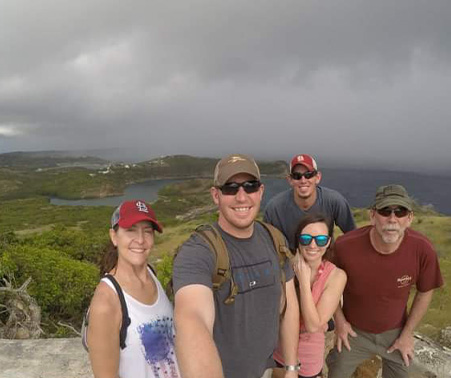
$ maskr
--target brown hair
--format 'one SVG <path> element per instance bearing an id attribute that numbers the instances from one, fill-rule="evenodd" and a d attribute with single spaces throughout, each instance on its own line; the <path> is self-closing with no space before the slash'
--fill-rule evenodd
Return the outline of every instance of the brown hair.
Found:
<path id="1" fill-rule="evenodd" d="M 112 270 L 117 268 L 118 260 L 118 248 L 113 244 L 110 239 L 109 243 L 105 249 L 102 257 L 100 261 L 100 277 L 102 277 L 108 273 Z M 114 232 L 117 232 L 119 228 L 119 225 L 115 225 L 113 228 Z M 153 223 L 149 222 L 151 225 L 153 230 L 156 231 Z"/>
<path id="2" fill-rule="evenodd" d="M 332 239 L 323 257 L 324 260 L 331 260 L 332 256 L 332 251 L 333 237 L 334 225 L 330 218 L 322 213 L 318 212 L 310 214 L 302 218 L 297 228 L 295 236 L 295 251 L 297 251 L 299 244 L 299 238 L 303 230 L 307 225 L 315 223 L 323 223 L 327 225 L 328 231 L 328 236 Z"/>
<path id="3" fill-rule="evenodd" d="M 117 247 L 113 244 L 111 240 L 110 239 L 109 243 L 105 249 L 100 263 L 100 277 L 102 277 L 107 273 L 109 273 L 112 269 L 117 267 L 118 259 L 118 252 Z M 119 227 L 118 225 L 117 225 L 112 228 L 116 233 Z"/>
<path id="4" fill-rule="evenodd" d="M 297 228 L 295 236 L 295 249 L 296 253 L 299 246 L 299 238 L 302 232 L 307 225 L 315 223 L 323 223 L 327 225 L 328 230 L 328 234 L 331 239 L 330 243 L 322 259 L 330 261 L 332 257 L 333 251 L 332 247 L 333 243 L 333 237 L 334 225 L 331 219 L 322 213 L 318 213 L 309 214 L 302 218 Z M 299 282 L 297 277 L 295 274 L 294 279 L 294 284 L 296 289 L 296 293 L 298 301 L 300 314 L 302 320 L 302 313 L 300 295 Z"/>

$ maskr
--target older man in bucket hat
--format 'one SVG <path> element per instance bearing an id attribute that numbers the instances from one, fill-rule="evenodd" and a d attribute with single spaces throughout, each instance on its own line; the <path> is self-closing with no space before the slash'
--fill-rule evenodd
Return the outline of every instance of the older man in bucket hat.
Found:
<path id="1" fill-rule="evenodd" d="M 343 378 L 350 377 L 361 362 L 375 355 L 379 355 L 382 360 L 382 377 L 387 378 L 408 377 L 408 367 L 414 356 L 413 331 L 427 311 L 434 290 L 443 284 L 437 256 L 430 241 L 423 235 L 410 228 L 413 218 L 413 203 L 405 188 L 400 185 L 379 186 L 370 210 L 371 225 L 350 232 L 338 238 L 335 245 L 335 264 L 347 272 L 348 279 L 343 296 L 343 308 L 338 308 L 335 315 L 337 344 L 328 356 L 329 378 Z M 416 286 L 416 292 L 411 308 L 407 312 L 407 304 L 411 286 Z"/>
<path id="2" fill-rule="evenodd" d="M 282 348 L 285 353 L 286 368 L 285 377 L 298 377 L 297 349 L 299 326 L 299 309 L 293 282 L 294 274 L 287 260 L 284 266 L 280 267 L 277 253 L 270 235 L 265 226 L 255 221 L 259 210 L 264 188 L 260 181 L 260 172 L 253 158 L 245 155 L 238 154 L 227 156 L 218 162 L 214 174 L 213 186 L 210 191 L 219 213 L 218 220 L 213 226 L 219 233 L 227 249 L 233 280 L 237 288 L 237 293 L 230 302 L 231 279 L 215 291 L 212 277 L 215 273 L 215 260 L 212 248 L 197 233 L 184 243 L 174 261 L 173 278 L 175 297 L 176 350 L 183 378 L 250 378 L 271 377 L 271 369 L 274 365 L 272 354 L 277 344 L 280 323 L 280 332 Z M 284 289 L 286 293 L 286 311 L 280 318 L 280 305 Z M 281 274 L 287 276 L 283 289 L 280 280 Z"/>

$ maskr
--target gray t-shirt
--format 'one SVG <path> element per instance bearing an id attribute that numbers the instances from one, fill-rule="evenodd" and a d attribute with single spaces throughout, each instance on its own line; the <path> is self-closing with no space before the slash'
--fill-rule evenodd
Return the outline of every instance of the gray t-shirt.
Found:
<path id="1" fill-rule="evenodd" d="M 309 213 L 313 213 L 320 212 L 330 217 L 341 230 L 345 233 L 356 228 L 352 213 L 349 205 L 346 199 L 337 191 L 325 187 L 317 186 L 317 199 L 310 209 L 306 211 L 301 210 L 294 200 L 293 189 L 289 189 L 278 194 L 271 199 L 265 208 L 264 221 L 273 225 L 281 231 L 287 239 L 291 250 L 295 249 L 295 236 L 300 220 Z"/>
<path id="2" fill-rule="evenodd" d="M 229 305 L 223 304 L 230 292 L 229 282 L 225 283 L 219 290 L 214 292 L 215 313 L 214 332 L 213 337 L 219 352 L 226 378 L 258 378 L 262 376 L 266 368 L 273 366 L 272 354 L 277 345 L 280 315 L 279 315 L 281 295 L 280 272 L 277 252 L 275 251 L 271 237 L 261 224 L 255 223 L 254 233 L 250 238 L 238 239 L 220 230 L 229 253 L 233 277 L 239 289 L 234 303 Z M 202 284 L 212 289 L 212 277 L 215 267 L 214 255 L 199 236 L 193 235 L 181 248 L 174 262 L 173 275 L 174 291 L 191 284 Z M 294 274 L 288 260 L 285 267 L 287 280 L 293 279 Z"/>

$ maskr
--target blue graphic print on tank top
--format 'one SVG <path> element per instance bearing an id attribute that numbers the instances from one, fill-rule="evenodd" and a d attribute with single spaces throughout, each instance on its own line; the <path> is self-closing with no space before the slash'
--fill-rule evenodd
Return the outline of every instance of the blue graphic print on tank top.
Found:
<path id="1" fill-rule="evenodd" d="M 161 376 L 158 374 L 163 373 L 165 377 L 177 377 L 175 369 L 174 343 L 173 324 L 172 318 L 164 317 L 149 323 L 143 324 L 138 327 L 138 333 L 140 337 L 143 354 L 148 364 L 151 365 L 155 376 Z M 172 375 L 167 371 L 168 367 L 172 371 Z"/>

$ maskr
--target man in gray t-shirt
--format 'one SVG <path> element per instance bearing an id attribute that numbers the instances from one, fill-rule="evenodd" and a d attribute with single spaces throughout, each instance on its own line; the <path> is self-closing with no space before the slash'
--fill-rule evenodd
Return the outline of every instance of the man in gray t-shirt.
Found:
<path id="1" fill-rule="evenodd" d="M 289 243 L 290 250 L 294 250 L 295 244 L 295 234 L 300 221 L 308 213 L 320 212 L 327 216 L 345 233 L 356 228 L 350 207 L 346 199 L 337 191 L 327 188 L 319 186 L 321 179 L 321 173 L 318 169 L 316 161 L 311 155 L 301 154 L 293 157 L 290 163 L 290 174 L 287 178 L 291 188 L 273 197 L 266 206 L 264 216 L 264 221 L 273 225 L 283 232 Z"/>
<path id="2" fill-rule="evenodd" d="M 215 268 L 214 254 L 199 236 L 193 235 L 181 248 L 174 262 L 173 275 L 175 302 L 176 352 L 183 378 L 223 377 L 230 378 L 250 378 L 271 377 L 272 354 L 277 345 L 279 334 L 287 365 L 285 378 L 297 378 L 297 350 L 299 326 L 299 309 L 293 282 L 294 273 L 288 263 L 285 265 L 287 306 L 284 316 L 280 317 L 282 289 L 280 283 L 280 271 L 278 256 L 268 231 L 260 224 L 255 222 L 263 193 L 259 170 L 254 160 L 246 155 L 231 155 L 220 160 L 216 167 L 211 195 L 219 210 L 218 222 L 214 226 L 219 229 L 228 250 L 233 278 L 239 289 L 233 304 L 224 303 L 230 292 L 230 285 L 228 281 L 218 290 L 212 291 L 212 278 Z"/>

